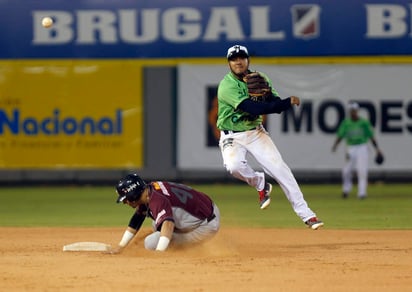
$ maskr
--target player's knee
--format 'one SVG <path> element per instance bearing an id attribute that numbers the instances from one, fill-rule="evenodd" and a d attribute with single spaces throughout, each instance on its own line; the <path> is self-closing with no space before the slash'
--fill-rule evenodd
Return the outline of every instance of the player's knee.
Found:
<path id="1" fill-rule="evenodd" d="M 241 169 L 245 167 L 245 163 L 240 161 L 235 161 L 226 164 L 226 170 L 230 173 L 235 176 L 241 173 Z"/>
<path id="2" fill-rule="evenodd" d="M 160 232 L 157 231 L 149 235 L 145 238 L 144 243 L 145 249 L 151 250 L 155 250 L 157 246 L 160 236 Z"/>

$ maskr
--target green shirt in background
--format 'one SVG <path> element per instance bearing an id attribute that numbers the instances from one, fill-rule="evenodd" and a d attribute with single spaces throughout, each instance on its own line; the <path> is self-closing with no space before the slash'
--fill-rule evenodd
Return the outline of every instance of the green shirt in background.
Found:
<path id="1" fill-rule="evenodd" d="M 258 115 L 258 116 L 247 113 L 237 109 L 238 106 L 241 102 L 249 97 L 246 83 L 236 78 L 236 77 L 232 72 L 228 72 L 220 82 L 218 88 L 218 108 L 217 129 L 224 130 L 243 131 L 250 130 L 262 123 L 262 115 Z M 263 73 L 259 72 L 267 81 L 272 89 L 272 93 L 276 96 L 280 95 L 273 88 L 271 80 Z"/>
<path id="2" fill-rule="evenodd" d="M 345 118 L 342 122 L 339 127 L 337 132 L 337 136 L 341 138 L 346 140 L 347 145 L 357 145 L 367 143 L 370 138 L 373 137 L 373 129 L 369 121 L 363 118 L 359 118 L 359 119 L 355 121 L 349 118 Z"/>

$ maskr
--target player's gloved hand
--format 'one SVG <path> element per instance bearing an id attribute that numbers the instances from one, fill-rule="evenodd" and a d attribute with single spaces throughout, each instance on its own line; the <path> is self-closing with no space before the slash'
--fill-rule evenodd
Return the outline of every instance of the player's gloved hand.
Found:
<path id="1" fill-rule="evenodd" d="M 243 78 L 243 80 L 247 85 L 249 95 L 252 100 L 257 101 L 263 102 L 272 97 L 272 92 L 271 88 L 265 78 L 262 76 L 257 72 L 253 72 L 253 73 L 246 74 Z"/>
<path id="2" fill-rule="evenodd" d="M 380 165 L 384 163 L 384 156 L 382 152 L 378 149 L 376 152 L 375 159 L 375 163 L 378 165 Z"/>

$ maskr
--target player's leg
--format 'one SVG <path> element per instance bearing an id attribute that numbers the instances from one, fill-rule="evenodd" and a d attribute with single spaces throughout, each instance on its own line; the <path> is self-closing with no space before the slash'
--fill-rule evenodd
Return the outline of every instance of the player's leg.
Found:
<path id="1" fill-rule="evenodd" d="M 181 245 L 191 243 L 198 243 L 203 242 L 215 236 L 218 231 L 220 227 L 220 212 L 218 207 L 214 203 L 214 208 L 213 213 L 215 216 L 211 219 L 208 220 L 206 219 L 197 226 L 191 230 L 186 232 L 174 232 L 170 243 L 169 247 Z M 144 245 L 146 249 L 151 250 L 156 250 L 160 237 L 160 231 L 156 231 L 145 237 L 144 241 Z M 189 215 L 183 217 L 188 218 L 192 216 L 195 221 L 196 219 L 190 213 L 185 213 Z"/>
<path id="2" fill-rule="evenodd" d="M 368 176 L 368 149 L 367 144 L 363 144 L 358 146 L 357 160 L 356 163 L 358 182 L 358 198 L 362 199 L 366 198 L 367 194 Z"/>
<path id="3" fill-rule="evenodd" d="M 145 248 L 149 250 L 156 250 L 156 248 L 160 238 L 160 233 L 161 232 L 157 231 L 145 237 L 144 244 Z"/>
<path id="4" fill-rule="evenodd" d="M 344 194 L 348 194 L 351 192 L 353 185 L 353 170 L 356 162 L 357 156 L 356 146 L 348 146 L 347 149 L 347 156 L 344 165 L 342 169 L 342 190 Z"/>
<path id="5" fill-rule="evenodd" d="M 283 160 L 280 153 L 272 140 L 264 130 L 256 134 L 259 135 L 258 139 L 253 139 L 253 142 L 248 145 L 248 149 L 265 171 L 269 175 L 274 179 L 275 179 L 282 189 L 287 198 L 291 204 L 294 211 L 304 222 L 316 216 L 316 214 L 309 208 L 307 203 L 304 198 L 299 186 L 292 172 L 288 166 Z"/>
<path id="6" fill-rule="evenodd" d="M 203 222 L 196 228 L 188 232 L 182 233 L 173 233 L 172 241 L 174 245 L 194 244 L 204 242 L 214 237 L 217 233 L 220 227 L 220 212 L 217 206 L 214 204 L 214 212 L 215 216 L 211 221 L 206 220 Z"/>
<path id="7" fill-rule="evenodd" d="M 245 147 L 237 142 L 237 139 L 241 139 L 241 136 L 245 134 L 243 133 L 234 134 L 239 138 L 234 138 L 233 135 L 226 135 L 225 137 L 223 133 L 222 134 L 219 144 L 222 155 L 224 165 L 227 171 L 236 178 L 246 182 L 251 186 L 255 188 L 259 191 L 264 188 L 265 180 L 264 173 L 253 170 L 250 166 L 246 158 L 247 151 Z"/>
<path id="8" fill-rule="evenodd" d="M 157 245 L 160 238 L 160 231 L 156 231 L 156 226 L 155 221 L 152 221 L 151 223 L 152 227 L 153 233 L 152 233 L 145 237 L 144 244 L 145 248 L 151 250 L 156 250 Z"/>

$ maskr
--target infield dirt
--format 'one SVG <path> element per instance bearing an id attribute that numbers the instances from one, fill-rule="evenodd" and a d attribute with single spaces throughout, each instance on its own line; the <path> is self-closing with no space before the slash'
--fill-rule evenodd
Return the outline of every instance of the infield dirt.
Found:
<path id="1" fill-rule="evenodd" d="M 166 252 L 153 252 L 144 250 L 141 239 L 148 233 L 149 229 L 143 229 L 138 236 L 121 255 L 110 255 L 99 252 L 63 252 L 62 248 L 65 244 L 81 241 L 97 241 L 116 245 L 123 232 L 123 228 L 18 228 L 2 227 L 0 231 L 1 237 L 0 244 L 1 260 L 0 265 L 1 291 L 226 291 L 411 291 L 412 283 L 412 230 L 367 231 L 363 230 L 331 230 L 325 229 L 313 231 L 306 228 L 294 229 L 222 228 L 215 238 L 204 244 L 184 249 L 171 249 Z"/>

